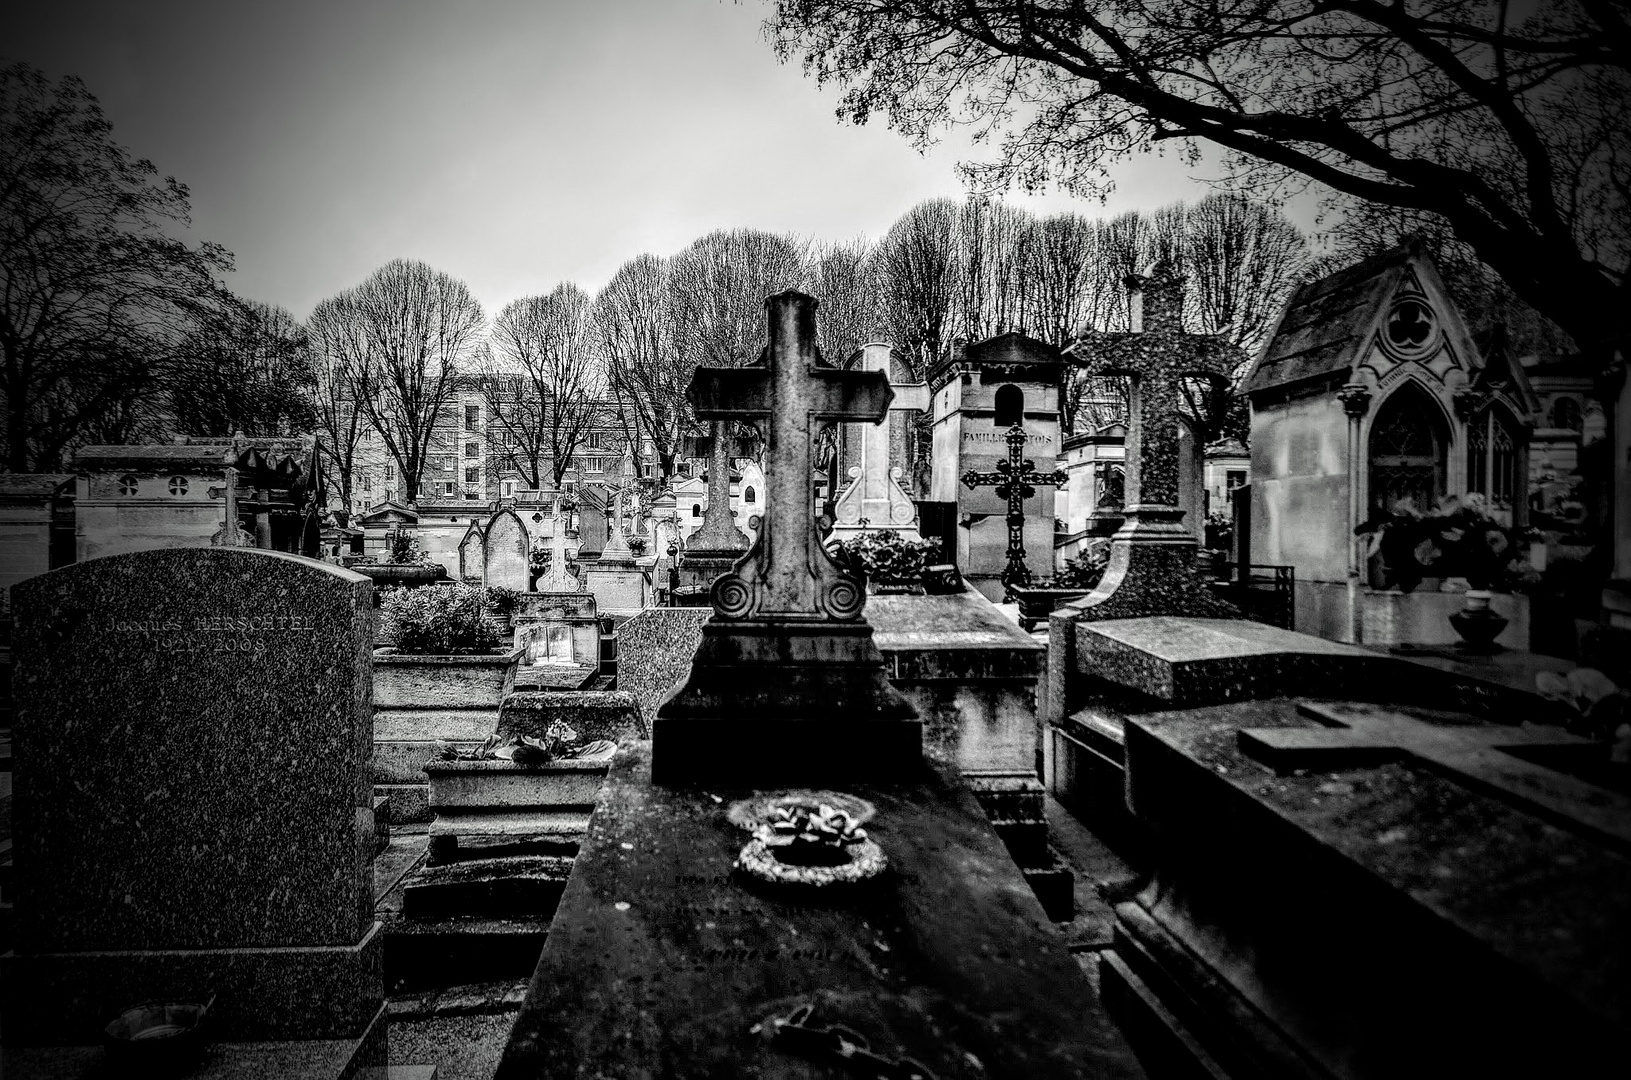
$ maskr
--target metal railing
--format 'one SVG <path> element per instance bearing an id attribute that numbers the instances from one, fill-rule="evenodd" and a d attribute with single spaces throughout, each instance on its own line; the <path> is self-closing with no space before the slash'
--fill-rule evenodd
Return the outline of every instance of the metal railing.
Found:
<path id="1" fill-rule="evenodd" d="M 1295 568 L 1289 565 L 1249 564 L 1220 561 L 1204 564 L 1203 570 L 1215 595 L 1239 608 L 1248 618 L 1288 629 L 1293 629 L 1294 614 Z"/>

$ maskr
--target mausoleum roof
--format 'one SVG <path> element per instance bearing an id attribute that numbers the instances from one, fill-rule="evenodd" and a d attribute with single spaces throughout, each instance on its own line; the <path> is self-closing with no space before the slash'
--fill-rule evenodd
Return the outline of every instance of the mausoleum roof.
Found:
<path id="1" fill-rule="evenodd" d="M 1289 301 L 1272 336 L 1242 386 L 1242 392 L 1249 394 L 1280 386 L 1349 372 L 1372 335 L 1388 300 L 1404 276 L 1409 264 L 1421 256 L 1420 242 L 1414 240 L 1298 288 Z"/>
<path id="2" fill-rule="evenodd" d="M 0 473 L 0 498 L 19 499 L 51 497 L 73 482 L 74 474 L 60 473 Z"/>

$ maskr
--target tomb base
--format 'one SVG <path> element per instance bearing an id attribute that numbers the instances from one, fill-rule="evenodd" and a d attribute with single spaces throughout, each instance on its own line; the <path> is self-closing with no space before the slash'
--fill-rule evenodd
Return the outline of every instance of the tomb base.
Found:
<path id="1" fill-rule="evenodd" d="M 356 1038 L 368 1029 L 383 997 L 382 936 L 377 921 L 357 945 L 183 950 L 17 954 L 0 955 L 0 983 L 4 992 L 6 1040 L 40 1045 L 97 1043 L 104 1026 L 128 1007 L 150 1001 L 216 997 L 207 1019 L 212 1040 L 248 1041 Z"/>
<path id="2" fill-rule="evenodd" d="M 1481 778 L 1353 753 L 1325 768 L 1270 771 L 1247 754 L 1243 731 L 1307 730 L 1311 721 L 1287 700 L 1235 704 L 1131 718 L 1126 723 L 1127 791 L 1132 810 L 1155 836 L 1156 876 L 1134 901 L 1118 905 L 1114 947 L 1100 966 L 1106 1000 L 1124 1027 L 1152 1038 L 1167 1054 L 1146 1060 L 1210 1062 L 1208 1076 L 1301 1076 L 1504 1075 L 1609 1076 L 1624 1070 L 1623 1046 L 1631 1011 L 1626 988 L 1626 909 L 1631 883 L 1624 858 L 1575 820 L 1484 793 Z M 1423 740 L 1443 739 L 1444 727 L 1416 720 Z M 1454 732 L 1492 730 L 1463 718 Z"/>
<path id="3" fill-rule="evenodd" d="M 772 784 L 912 777 L 922 757 L 922 727 L 914 707 L 891 686 L 869 623 L 754 623 L 717 620 L 705 624 L 689 677 L 658 708 L 652 734 L 654 778 L 663 784 L 748 783 Z"/>
<path id="4" fill-rule="evenodd" d="M 188 1080 L 241 1080 L 245 1078 L 299 1078 L 303 1080 L 360 1080 L 371 1075 L 382 1075 L 389 1066 L 388 1018 L 386 1008 L 381 1004 L 361 1036 L 353 1038 L 270 1041 L 208 1041 L 196 1067 L 184 1073 Z M 8 1045 L 0 1053 L 0 1074 L 12 1080 L 103 1080 L 118 1073 L 109 1069 L 107 1053 L 102 1046 L 63 1046 L 17 1047 Z"/>
<path id="5" fill-rule="evenodd" d="M 702 603 L 707 604 L 707 590 L 718 576 L 731 571 L 747 550 L 708 550 L 691 548 L 685 551 L 679 558 L 677 570 L 679 587 L 683 588 L 700 586 L 703 590 Z"/>
<path id="6" fill-rule="evenodd" d="M 873 1053 L 890 1062 L 912 1057 L 939 1077 L 1111 1078 L 1142 1075 L 1131 1051 L 1099 1007 L 1096 994 L 955 771 L 946 763 L 923 769 L 913 784 L 844 787 L 877 808 L 865 829 L 890 859 L 883 876 L 853 892 L 802 902 L 769 887 L 744 883 L 731 867 L 750 834 L 727 820 L 728 805 L 753 790 L 688 791 L 649 783 L 650 746 L 638 742 L 618 754 L 496 1075 L 497 1080 L 539 1077 L 664 1075 L 675 1079 L 738 1076 L 809 1078 L 851 1074 L 844 1060 L 801 1052 L 795 1039 L 772 1037 L 773 1021 L 808 1003 L 810 1027 L 841 1025 L 865 1037 Z"/>

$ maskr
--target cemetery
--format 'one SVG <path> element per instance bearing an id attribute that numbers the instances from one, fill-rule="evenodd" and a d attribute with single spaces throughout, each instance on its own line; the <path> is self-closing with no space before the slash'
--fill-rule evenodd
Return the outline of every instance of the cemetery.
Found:
<path id="1" fill-rule="evenodd" d="M 483 500 L 383 502 L 358 515 L 329 501 L 316 437 L 84 447 L 68 472 L 3 478 L 10 626 L 4 847 L 0 855 L 0 1053 L 5 1077 L 169 1076 L 432 1080 L 437 1040 L 478 1046 L 487 1077 L 1388 1077 L 1427 1074 L 1623 1075 L 1631 1016 L 1631 629 L 1617 588 L 1586 598 L 1548 567 L 1579 556 L 1579 501 L 1607 532 L 1614 581 L 1631 580 L 1631 501 L 1554 479 L 1586 453 L 1570 428 L 1571 369 L 1474 338 L 1420 245 L 1411 244 L 1296 289 L 1258 356 L 1184 321 L 1185 275 L 1164 260 L 1125 280 L 1126 330 L 1083 329 L 1062 347 L 1015 330 L 956 344 L 919 369 L 877 340 L 841 359 L 818 347 L 822 299 L 793 289 L 765 297 L 756 362 L 692 370 L 685 467 L 659 481 L 632 443 L 597 471 Z M 1186 400 L 1220 390 L 1241 369 L 1251 438 L 1207 441 Z M 1070 431 L 1063 392 L 1078 377 L 1120 386 L 1126 411 L 1117 422 Z M 1624 456 L 1626 392 L 1616 388 L 1601 435 Z"/>

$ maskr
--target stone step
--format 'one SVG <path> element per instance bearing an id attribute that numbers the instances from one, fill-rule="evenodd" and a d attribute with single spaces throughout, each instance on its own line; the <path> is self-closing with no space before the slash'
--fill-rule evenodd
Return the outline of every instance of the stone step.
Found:
<path id="1" fill-rule="evenodd" d="M 494 980 L 529 978 L 535 969 L 547 938 L 551 918 L 547 914 L 538 918 L 516 919 L 473 918 L 411 919 L 396 916 L 385 919 L 384 964 L 387 992 L 393 995 Z"/>
<path id="2" fill-rule="evenodd" d="M 972 785 L 977 800 L 989 818 L 1038 819 L 1045 815 L 1045 790 L 1039 782 L 1033 781 L 1034 786 L 1021 790 L 989 790 L 976 785 Z"/>
<path id="3" fill-rule="evenodd" d="M 592 811 L 588 809 L 537 811 L 482 811 L 452 809 L 438 809 L 429 827 L 431 864 L 438 865 L 475 858 L 533 854 L 573 857 L 586 831 Z"/>
<path id="4" fill-rule="evenodd" d="M 378 855 L 388 847 L 390 842 L 390 795 L 376 793 L 372 799 L 372 808 L 375 827 L 375 846 L 374 853 Z"/>
<path id="5" fill-rule="evenodd" d="M 368 1067 L 360 1070 L 355 1074 L 354 1080 L 437 1080 L 437 1065 L 396 1065 Z"/>
<path id="6" fill-rule="evenodd" d="M 428 823 L 434 815 L 429 807 L 429 783 L 411 784 L 384 784 L 376 783 L 373 787 L 374 797 L 387 797 L 388 821 L 391 826 L 398 826 Z"/>
<path id="7" fill-rule="evenodd" d="M 1032 867 L 1020 866 L 1022 875 L 1050 919 L 1055 922 L 1068 922 L 1075 917 L 1075 874 L 1058 854 L 1048 848 L 1049 863 Z"/>
<path id="8" fill-rule="evenodd" d="M 559 856 L 532 855 L 472 860 L 418 868 L 404 881 L 402 915 L 407 919 L 442 919 L 456 917 L 519 918 L 548 918 L 556 907 L 572 867 L 573 859 Z"/>

